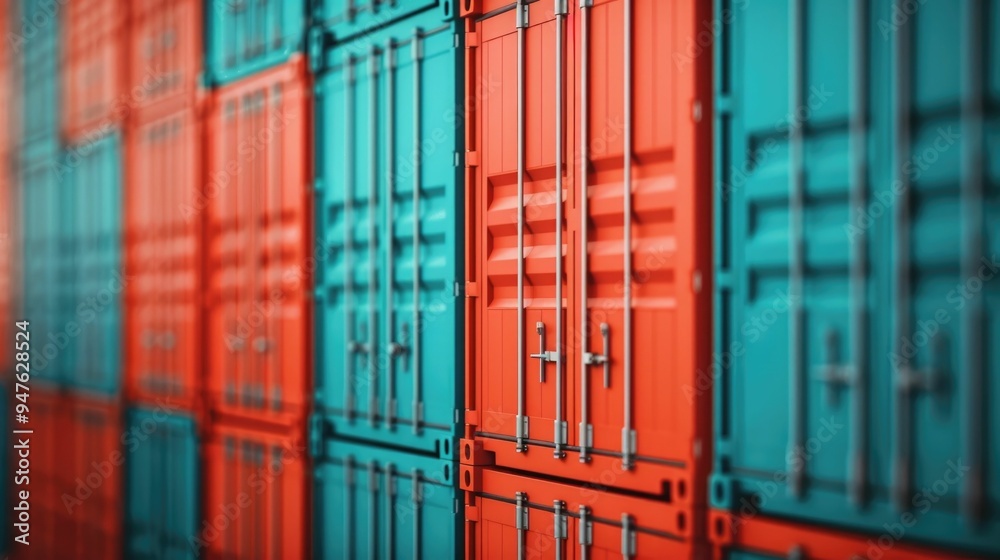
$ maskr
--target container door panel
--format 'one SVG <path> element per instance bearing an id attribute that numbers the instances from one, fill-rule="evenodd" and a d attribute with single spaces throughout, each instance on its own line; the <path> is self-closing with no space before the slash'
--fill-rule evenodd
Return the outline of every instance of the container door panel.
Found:
<path id="1" fill-rule="evenodd" d="M 482 97 L 483 131 L 482 193 L 485 217 L 480 236 L 484 257 L 483 376 L 481 410 L 493 420 L 487 428 L 494 435 L 518 437 L 519 448 L 524 438 L 567 445 L 569 408 L 565 397 L 574 390 L 564 356 L 557 365 L 556 354 L 563 349 L 573 313 L 565 307 L 571 296 L 566 279 L 573 267 L 565 212 L 560 224 L 556 213 L 566 211 L 566 193 L 571 187 L 571 175 L 561 178 L 563 191 L 557 194 L 556 145 L 563 138 L 573 136 L 570 126 L 556 134 L 556 69 L 554 56 L 547 46 L 555 43 L 557 21 L 537 10 L 529 17 L 530 26 L 517 33 L 515 12 L 493 17 L 484 24 L 482 46 L 482 74 L 486 85 L 499 82 L 504 86 Z M 523 93 L 517 90 L 519 55 L 524 67 Z M 571 102 L 566 101 L 559 114 L 572 115 Z M 523 143 L 523 159 L 519 159 L 518 144 Z M 519 126 L 518 114 L 524 113 L 523 127 Z M 565 165 L 566 146 L 559 153 Z M 562 300 L 557 302 L 557 286 Z"/>

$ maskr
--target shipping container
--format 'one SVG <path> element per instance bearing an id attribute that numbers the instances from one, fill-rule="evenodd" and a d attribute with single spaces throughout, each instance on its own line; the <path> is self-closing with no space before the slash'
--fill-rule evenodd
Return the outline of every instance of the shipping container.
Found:
<path id="1" fill-rule="evenodd" d="M 315 461 L 313 527 L 316 558 L 333 560 L 345 558 L 377 558 L 407 560 L 417 558 L 461 558 L 461 511 L 456 491 L 457 463 L 432 456 L 334 439 L 323 439 L 313 444 L 319 447 Z"/>
<path id="2" fill-rule="evenodd" d="M 71 453 L 60 443 L 57 467 L 62 485 L 59 503 L 69 515 L 73 531 L 67 535 L 56 537 L 68 541 L 60 558 L 99 558 L 111 560 L 121 558 L 123 513 L 123 500 L 125 457 L 122 446 L 131 440 L 123 429 L 123 412 L 120 404 L 115 401 L 104 401 L 75 396 L 69 398 L 70 417 L 65 425 L 56 427 L 54 431 L 36 434 L 38 438 L 53 437 L 66 428 L 71 429 Z"/>
<path id="3" fill-rule="evenodd" d="M 122 294 L 131 279 L 122 262 L 122 137 L 120 132 L 114 131 L 69 147 L 64 161 L 56 173 L 64 176 L 70 186 L 68 196 L 59 203 L 68 205 L 71 225 L 70 238 L 72 257 L 62 256 L 62 264 L 71 263 L 73 273 L 69 279 L 72 290 L 67 302 L 70 316 L 65 326 L 65 335 L 73 349 L 67 362 L 72 387 L 85 392 L 114 394 L 120 391 L 122 379 Z"/>
<path id="4" fill-rule="evenodd" d="M 134 3 L 122 0 L 74 0 L 65 2 L 64 20 L 65 27 L 62 58 L 63 84 L 62 130 L 65 138 L 74 141 L 86 132 L 115 125 L 126 118 L 134 107 L 134 102 L 126 98 L 128 36 L 130 29 L 126 26 L 129 8 Z"/>
<path id="5" fill-rule="evenodd" d="M 28 435 L 30 447 L 26 473 L 20 473 L 19 477 L 28 476 L 14 481 L 11 492 L 16 494 L 23 490 L 29 493 L 29 517 L 28 546 L 16 543 L 11 546 L 12 558 L 31 558 L 46 559 L 57 558 L 72 547 L 69 541 L 72 535 L 69 515 L 61 499 L 62 494 L 73 492 L 75 486 L 66 480 L 64 471 L 72 453 L 74 442 L 65 437 L 53 437 L 57 434 L 68 433 L 71 416 L 67 399 L 56 393 L 47 391 L 36 385 L 29 398 L 29 423 L 24 427 L 33 431 L 34 435 Z M 22 470 L 25 465 L 12 462 L 12 468 Z M 13 537 L 23 534 L 17 528 L 13 528 Z"/>
<path id="6" fill-rule="evenodd" d="M 463 442 L 463 462 L 483 460 L 505 467 L 592 483 L 613 472 L 609 486 L 668 497 L 676 503 L 703 504 L 705 477 L 710 467 L 710 395 L 693 392 L 697 372 L 709 363 L 711 335 L 710 56 L 679 64 L 671 54 L 684 51 L 710 14 L 708 3 L 608 0 L 548 4 L 519 2 L 511 10 L 500 0 L 467 2 L 466 142 L 467 196 L 467 339 L 467 440 Z"/>
<path id="7" fill-rule="evenodd" d="M 462 108 L 460 74 L 464 57 L 456 42 L 459 22 L 434 9 L 342 44 L 328 33 L 326 47 L 311 54 L 318 74 L 316 87 L 317 247 L 316 301 L 317 305 L 316 408 L 328 418 L 338 436 L 366 439 L 454 458 L 459 433 L 455 423 L 461 405 L 462 307 L 459 300 L 463 230 L 461 173 L 455 162 L 461 148 Z"/>
<path id="8" fill-rule="evenodd" d="M 74 293 L 72 231 L 74 212 L 70 203 L 71 188 L 68 178 L 62 171 L 63 156 L 56 150 L 35 160 L 23 160 L 19 162 L 20 197 L 23 205 L 23 312 L 20 318 L 29 322 L 32 336 L 30 371 L 32 383 L 37 386 L 65 384 L 68 380 L 70 364 L 74 363 L 75 337 L 71 338 L 66 330 L 72 316 Z"/>
<path id="9" fill-rule="evenodd" d="M 12 23 L 12 34 L 20 54 L 21 72 L 21 88 L 23 99 L 23 131 L 18 143 L 23 146 L 30 146 L 45 154 L 58 149 L 59 144 L 61 109 L 61 58 L 64 3 L 47 0 L 23 0 L 21 6 L 21 20 Z M 28 159 L 35 159 L 42 157 L 36 154 Z"/>
<path id="10" fill-rule="evenodd" d="M 125 216 L 125 255 L 129 281 L 125 291 L 126 315 L 126 383 L 129 397 L 142 402 L 165 401 L 178 404 L 188 411 L 200 411 L 202 406 L 204 338 L 202 309 L 204 193 L 202 128 L 197 110 L 190 107 L 161 115 L 147 109 L 134 122 L 127 137 Z"/>
<path id="11" fill-rule="evenodd" d="M 200 525 L 201 503 L 201 469 L 197 425 L 193 417 L 170 405 L 136 407 L 130 411 L 128 432 L 132 437 L 125 442 L 128 462 L 126 488 L 127 520 L 125 530 L 126 557 L 150 559 L 197 559 L 192 541 Z"/>
<path id="12" fill-rule="evenodd" d="M 123 93 L 125 101 L 141 112 L 152 106 L 175 105 L 179 108 L 188 107 L 197 102 L 199 95 L 199 82 L 203 65 L 202 37 L 202 24 L 203 8 L 202 3 L 196 0 L 149 0 L 131 4 L 128 39 L 130 43 L 127 50 L 128 88 Z"/>
<path id="13" fill-rule="evenodd" d="M 258 555 L 272 558 L 309 558 L 311 501 L 308 486 L 308 456 L 302 428 L 277 433 L 221 423 L 213 425 L 203 450 L 205 465 L 204 519 L 190 545 L 196 556 L 213 559 L 250 558 Z"/>
<path id="14" fill-rule="evenodd" d="M 11 549 L 15 558 L 106 558 L 112 560 L 121 557 L 122 487 L 125 458 L 121 448 L 126 436 L 122 431 L 121 407 L 118 403 L 33 391 L 29 396 L 28 428 L 34 432 L 26 436 L 30 439 L 30 461 L 27 485 L 16 488 L 30 491 L 30 516 L 29 546 L 17 544 Z"/>
<path id="15" fill-rule="evenodd" d="M 704 559 L 704 544 L 692 538 L 693 522 L 691 510 L 666 501 L 608 492 L 606 486 L 556 482 L 488 467 L 461 465 L 460 488 L 466 492 L 465 507 L 466 533 L 465 558 L 477 560 L 504 560 L 512 558 L 564 558 L 570 560 L 591 558 L 680 559 Z"/>
<path id="16" fill-rule="evenodd" d="M 303 423 L 309 398 L 311 355 L 311 303 L 312 275 L 316 262 L 311 252 L 311 94 L 303 57 L 296 57 L 293 61 L 216 90 L 207 123 L 208 177 L 204 197 L 208 210 L 206 251 L 208 316 L 208 396 L 215 411 L 278 424 Z"/>
<path id="17" fill-rule="evenodd" d="M 894 0 L 830 3 L 791 0 L 740 6 L 718 3 L 722 19 L 718 57 L 716 189 L 717 229 L 716 359 L 697 388 L 716 392 L 715 474 L 710 487 L 714 507 L 735 509 L 748 500 L 761 513 L 873 533 L 909 514 L 918 520 L 903 539 L 1000 554 L 1000 445 L 1000 411 L 988 404 L 1000 401 L 997 358 L 999 286 L 991 257 L 1000 246 L 996 189 L 1000 144 L 996 143 L 999 48 L 989 35 L 1000 22 L 1000 3 L 928 1 L 913 10 Z"/>
<path id="18" fill-rule="evenodd" d="M 207 0 L 204 5 L 206 47 L 205 52 L 206 86 L 218 86 L 245 78 L 269 68 L 286 62 L 296 53 L 301 51 L 305 33 L 307 0 Z"/>
<path id="19" fill-rule="evenodd" d="M 881 535 L 861 535 L 832 530 L 828 527 L 812 526 L 753 515 L 746 517 L 722 511 L 711 511 L 709 515 L 712 530 L 713 560 L 773 560 L 790 558 L 816 560 L 961 560 L 975 558 L 944 550 L 918 547 L 898 542 L 905 529 L 901 525 L 887 527 Z"/>

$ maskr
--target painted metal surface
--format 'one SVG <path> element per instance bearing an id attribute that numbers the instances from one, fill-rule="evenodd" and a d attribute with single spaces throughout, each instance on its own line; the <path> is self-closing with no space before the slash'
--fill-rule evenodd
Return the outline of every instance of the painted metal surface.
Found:
<path id="1" fill-rule="evenodd" d="M 871 536 L 832 530 L 828 527 L 814 526 L 757 516 L 732 515 L 726 512 L 714 510 L 709 512 L 713 551 L 711 557 L 715 560 L 844 560 L 867 559 L 894 560 L 959 560 L 976 558 L 951 551 L 915 546 L 899 542 L 900 529 L 889 527 L 881 535 Z"/>
<path id="2" fill-rule="evenodd" d="M 331 560 L 343 558 L 427 559 L 460 557 L 462 520 L 456 493 L 457 464 L 437 457 L 337 440 L 322 440 L 314 468 L 314 542 L 316 557 Z"/>
<path id="3" fill-rule="evenodd" d="M 288 425 L 305 422 L 305 409 L 309 399 L 312 326 L 310 293 L 316 260 L 311 253 L 311 151 L 308 147 L 312 123 L 310 88 L 303 58 L 297 56 L 293 61 L 215 91 L 208 119 L 207 144 L 208 181 L 204 197 L 208 218 L 206 244 L 208 395 L 212 408 L 221 413 Z"/>
<path id="4" fill-rule="evenodd" d="M 68 178 L 62 172 L 62 155 L 52 151 L 48 156 L 20 162 L 20 183 L 23 208 L 23 253 L 32 257 L 24 259 L 23 318 L 29 321 L 34 339 L 31 346 L 31 368 L 32 382 L 42 385 L 68 383 L 70 364 L 74 362 L 75 340 L 68 335 L 66 327 L 72 316 L 74 281 L 72 239 L 71 187 Z"/>
<path id="5" fill-rule="evenodd" d="M 69 184 L 69 197 L 60 201 L 72 223 L 66 241 L 72 254 L 60 254 L 62 269 L 71 271 L 67 278 L 72 288 L 66 303 L 69 317 L 63 328 L 70 350 L 67 355 L 68 382 L 76 389 L 92 393 L 117 394 L 122 388 L 123 357 L 122 324 L 124 314 L 122 305 L 123 293 L 129 282 L 129 275 L 122 265 L 122 228 L 123 214 L 122 191 L 122 135 L 115 131 L 98 138 L 69 147 L 57 175 L 62 175 Z"/>
<path id="6" fill-rule="evenodd" d="M 710 393 L 694 391 L 698 372 L 709 363 L 711 332 L 710 69 L 706 61 L 678 64 L 671 53 L 683 52 L 710 12 L 704 2 L 607 1 L 518 3 L 508 10 L 502 2 L 473 2 L 467 17 L 467 171 L 467 441 L 483 447 L 483 457 L 501 466 L 596 483 L 603 473 L 615 472 L 613 486 L 696 504 L 705 500 L 701 492 L 710 463 Z"/>
<path id="7" fill-rule="evenodd" d="M 313 0 L 310 11 L 313 23 L 332 32 L 338 43 L 355 42 L 378 33 L 381 28 L 398 25 L 409 26 L 411 22 L 429 23 L 430 28 L 452 19 L 457 14 L 459 1 L 453 0 L 399 0 L 360 2 L 353 0 Z"/>
<path id="8" fill-rule="evenodd" d="M 302 431 L 291 430 L 286 433 L 276 433 L 230 424 L 212 425 L 203 449 L 205 466 L 204 518 L 191 545 L 196 555 L 213 559 L 245 558 L 260 556 L 275 558 L 310 558 L 310 498 L 307 465 L 307 451 Z"/>
<path id="9" fill-rule="evenodd" d="M 301 50 L 305 34 L 306 8 L 307 2 L 300 0 L 210 0 L 203 3 L 206 29 L 206 85 L 223 85 L 244 78 L 268 68 L 288 61 L 293 54 Z"/>
<path id="10" fill-rule="evenodd" d="M 126 29 L 131 3 L 121 0 L 74 0 L 64 3 L 63 20 L 65 24 L 61 69 L 64 74 L 63 78 L 61 123 L 65 138 L 76 141 L 82 136 L 94 130 L 101 132 L 125 119 L 137 104 L 125 95 L 126 90 L 128 33 Z"/>
<path id="11" fill-rule="evenodd" d="M 462 465 L 460 487 L 466 492 L 465 511 L 466 524 L 465 557 L 471 559 L 496 560 L 538 558 L 577 559 L 598 558 L 662 559 L 699 559 L 705 557 L 704 545 L 690 538 L 692 529 L 690 512 L 664 500 L 654 500 L 610 492 L 604 488 L 540 479 L 531 476 L 484 467 Z"/>
<path id="12" fill-rule="evenodd" d="M 990 444 L 1000 432 L 1000 414 L 988 405 L 1000 398 L 995 353 L 1000 327 L 994 313 L 1000 292 L 993 256 L 998 247 L 996 193 L 998 144 L 993 140 L 999 122 L 992 103 L 997 91 L 997 73 L 985 71 L 1000 55 L 996 43 L 985 39 L 1000 17 L 1000 3 L 928 1 L 900 13 L 900 1 L 870 0 L 835 4 L 791 0 L 759 4 L 717 3 L 718 10 L 730 9 L 732 23 L 721 28 L 717 81 L 717 309 L 716 357 L 708 384 L 716 392 L 716 473 L 711 489 L 713 506 L 735 509 L 748 500 L 761 512 L 875 533 L 909 515 L 915 520 L 904 539 L 999 553 L 1000 447 Z"/>
<path id="13" fill-rule="evenodd" d="M 456 165 L 461 139 L 460 71 L 464 53 L 456 46 L 457 23 L 442 23 L 440 14 L 429 12 L 370 33 L 355 42 L 338 45 L 323 52 L 322 72 L 317 79 L 317 251 L 323 258 L 317 269 L 317 345 L 316 404 L 339 436 L 359 438 L 450 456 L 457 443 L 456 413 L 461 399 L 462 309 L 459 301 L 463 229 L 461 175 Z"/>
<path id="14" fill-rule="evenodd" d="M 43 154 L 58 150 L 61 127 L 62 105 L 61 90 L 62 86 L 61 57 L 63 4 L 41 0 L 24 0 L 21 4 L 22 28 L 17 37 L 24 40 L 21 46 L 21 81 L 23 100 L 23 114 L 22 119 L 23 135 L 20 140 L 23 146 L 36 149 Z M 36 153 L 28 153 L 29 159 L 37 159 L 42 156 Z M 29 28 L 26 22 L 31 22 L 33 34 L 25 33 Z"/>
<path id="15" fill-rule="evenodd" d="M 192 539 L 200 527 L 201 513 L 201 475 L 199 446 L 195 419 L 171 407 L 134 407 L 129 413 L 127 430 L 133 436 L 124 441 L 124 450 L 127 455 L 125 548 L 126 557 L 163 560 L 193 559 L 197 557 L 192 546 Z"/>
<path id="16" fill-rule="evenodd" d="M 125 256 L 130 279 L 125 291 L 126 315 L 126 380 L 129 396 L 145 403 L 160 399 L 179 404 L 189 410 L 199 409 L 202 404 L 204 336 L 202 297 L 204 198 L 202 129 L 196 110 L 186 109 L 136 122 L 129 135 L 126 165 Z"/>
<path id="17" fill-rule="evenodd" d="M 152 0 L 131 4 L 130 11 L 127 57 L 128 76 L 127 87 L 123 93 L 125 102 L 139 109 L 174 102 L 181 106 L 188 106 L 197 101 L 200 76 L 203 66 L 203 4 L 196 0 Z"/>

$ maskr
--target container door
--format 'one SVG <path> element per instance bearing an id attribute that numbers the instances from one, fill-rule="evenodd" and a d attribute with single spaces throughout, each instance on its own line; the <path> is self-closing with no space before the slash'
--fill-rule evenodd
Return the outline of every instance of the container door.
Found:
<path id="1" fill-rule="evenodd" d="M 895 104 L 886 110 L 893 147 L 890 183 L 900 188 L 897 201 L 883 219 L 891 225 L 887 255 L 889 259 L 888 354 L 891 403 L 882 422 L 889 426 L 891 446 L 887 449 L 890 503 L 898 509 L 924 510 L 923 502 L 930 498 L 944 525 L 925 528 L 939 538 L 962 539 L 962 543 L 1000 553 L 1000 542 L 990 536 L 1000 529 L 1000 516 L 988 504 L 1000 501 L 1000 477 L 988 475 L 1000 454 L 991 443 L 1000 435 L 1000 415 L 988 404 L 1000 400 L 1000 384 L 987 382 L 998 361 L 988 359 L 998 335 L 995 318 L 986 313 L 1000 292 L 1000 263 L 997 258 L 995 238 L 988 235 L 988 217 L 995 217 L 997 190 L 987 188 L 986 162 L 1000 155 L 995 143 L 987 155 L 986 118 L 996 119 L 995 107 L 989 115 L 983 61 L 1000 55 L 995 43 L 989 52 L 987 13 L 996 11 L 997 4 L 965 3 L 960 10 L 946 3 L 931 3 L 912 15 L 913 22 L 899 27 L 892 45 L 892 96 Z"/>
<path id="2" fill-rule="evenodd" d="M 708 282 L 709 215 L 703 168 L 707 134 L 696 130 L 709 95 L 703 61 L 679 62 L 675 55 L 684 51 L 701 20 L 697 2 L 666 3 L 650 1 L 599 0 L 580 10 L 579 50 L 581 73 L 578 94 L 586 105 L 579 109 L 580 128 L 586 131 L 577 150 L 586 173 L 578 180 L 577 223 L 582 263 L 577 274 L 580 301 L 585 310 L 572 330 L 582 334 L 572 360 L 579 374 L 579 423 L 573 426 L 582 457 L 593 458 L 610 453 L 626 472 L 649 459 L 675 461 L 689 468 L 699 454 L 691 448 L 703 429 L 708 397 L 684 392 L 694 384 L 693 374 L 708 353 L 708 297 L 699 295 L 702 283 Z"/>
<path id="3" fill-rule="evenodd" d="M 861 4 L 828 4 L 791 1 L 750 10 L 736 15 L 740 63 L 727 93 L 743 92 L 736 113 L 722 130 L 724 184 L 719 205 L 731 214 L 720 219 L 720 229 L 727 232 L 733 246 L 720 248 L 720 260 L 733 276 L 734 288 L 722 286 L 720 310 L 730 311 L 720 342 L 727 351 L 724 402 L 732 402 L 717 449 L 733 449 L 740 467 L 764 473 L 781 473 L 781 490 L 769 476 L 762 487 L 766 507 L 788 496 L 803 500 L 807 484 L 840 484 L 858 500 L 871 484 L 885 484 L 869 471 L 869 446 L 884 441 L 866 422 L 870 381 L 887 375 L 883 359 L 868 359 L 867 340 L 875 339 L 871 311 L 875 292 L 869 253 L 878 248 L 877 237 L 886 225 L 878 222 L 851 239 L 847 227 L 868 188 L 864 162 L 868 152 L 869 134 L 864 116 L 870 96 L 865 83 L 868 14 L 858 11 Z M 804 54 L 788 66 L 789 52 Z M 713 488 L 717 496 L 727 495 L 724 486 Z M 787 21 L 783 29 L 768 22 Z M 772 438 L 753 437 L 765 430 Z"/>
<path id="4" fill-rule="evenodd" d="M 250 286 L 251 250 L 247 205 L 251 192 L 246 184 L 247 156 L 238 151 L 239 144 L 250 139 L 243 115 L 246 111 L 245 100 L 238 97 L 228 97 L 221 100 L 215 116 L 215 139 L 208 144 L 212 151 L 210 185 L 218 195 L 210 206 L 212 219 L 210 257 L 213 266 L 209 267 L 211 296 L 209 318 L 212 378 L 215 385 L 213 392 L 224 408 L 239 406 L 238 399 L 248 394 L 245 387 L 249 362 L 246 339 L 250 334 L 246 320 Z"/>
<path id="5" fill-rule="evenodd" d="M 200 194 L 198 172 L 200 168 L 196 153 L 198 132 L 191 114 L 185 111 L 156 123 L 158 141 L 150 150 L 157 159 L 149 169 L 160 174 L 149 183 L 159 192 L 151 191 L 146 200 L 156 205 L 148 211 L 158 215 L 156 235 L 160 249 L 153 272 L 158 281 L 157 292 L 152 301 L 159 303 L 155 319 L 160 324 L 153 330 L 151 343 L 160 358 L 154 365 L 152 384 L 148 389 L 159 395 L 188 402 L 196 398 L 200 372 L 199 351 L 201 344 L 198 316 L 200 293 L 200 211 L 191 207 L 191 200 Z"/>
<path id="6" fill-rule="evenodd" d="M 207 13 L 209 65 L 214 82 L 229 81 L 263 69 L 284 60 L 301 46 L 305 16 L 303 3 L 278 0 L 234 0 L 215 2 Z"/>
<path id="7" fill-rule="evenodd" d="M 249 386 L 251 406 L 277 414 L 303 409 L 307 357 L 302 354 L 311 346 L 307 342 L 306 290 L 310 288 L 309 237 L 310 226 L 306 210 L 306 148 L 304 141 L 308 113 L 304 110 L 305 90 L 302 84 L 294 80 L 279 80 L 253 93 L 252 136 L 258 151 L 249 163 L 247 176 L 250 181 L 253 224 L 252 307 L 248 316 L 248 326 L 253 333 L 247 341 L 253 364 L 250 370 Z"/>
<path id="8" fill-rule="evenodd" d="M 329 559 L 374 557 L 404 560 L 414 558 L 456 558 L 459 520 L 455 507 L 454 463 L 436 458 L 334 440 L 322 442 L 331 455 L 316 463 L 315 549 Z"/>
<path id="9" fill-rule="evenodd" d="M 985 403 L 1000 394 L 986 383 L 990 320 L 984 311 L 996 292 L 987 223 L 990 192 L 984 187 L 983 74 L 972 61 L 983 60 L 984 16 L 977 4 L 955 11 L 944 3 L 929 3 L 898 25 L 898 5 L 888 1 L 838 5 L 791 0 L 735 12 L 731 47 L 721 55 L 733 74 L 724 80 L 720 98 L 732 112 L 721 124 L 721 195 L 724 277 L 732 270 L 732 287 L 721 286 L 718 307 L 723 314 L 720 344 L 731 366 L 718 385 L 717 468 L 721 473 L 712 489 L 714 505 L 737 508 L 743 499 L 755 499 L 760 510 L 871 530 L 895 527 L 904 513 L 920 520 L 909 531 L 923 539 L 995 552 L 997 543 L 986 538 L 999 522 L 982 507 L 1000 491 L 999 482 L 986 477 L 989 434 L 1000 429 L 1000 417 L 988 413 Z M 773 21 L 786 21 L 785 31 L 774 28 Z M 787 400 L 775 408 L 775 394 Z M 763 431 L 780 437 L 754 437 Z"/>
<path id="10" fill-rule="evenodd" d="M 324 262 L 319 275 L 321 344 L 319 348 L 320 402 L 327 411 L 343 415 L 347 421 L 336 426 L 336 432 L 369 438 L 386 439 L 433 452 L 439 442 L 425 436 L 427 428 L 450 432 L 458 393 L 455 381 L 458 368 L 458 309 L 454 287 L 460 265 L 457 240 L 462 222 L 456 207 L 458 174 L 453 162 L 458 123 L 449 128 L 436 125 L 445 114 L 454 110 L 455 91 L 439 92 L 440 83 L 455 83 L 457 61 L 450 26 L 428 34 L 413 32 L 403 36 L 395 29 L 371 38 L 375 41 L 384 38 L 385 50 L 354 58 L 351 49 L 342 64 L 330 69 L 322 80 L 320 106 L 322 156 L 319 162 L 322 199 L 317 228 L 328 262 Z M 332 246 L 347 245 L 339 260 Z M 441 398 L 428 399 L 430 390 Z"/>
<path id="11" fill-rule="evenodd" d="M 475 550 L 470 551 L 469 558 L 485 560 L 544 558 L 564 558 L 568 560 L 578 557 L 578 519 L 565 517 L 558 527 L 553 513 L 529 505 L 527 493 L 519 493 L 507 499 L 483 498 L 478 501 L 480 520 L 475 524 L 479 527 L 474 541 Z M 567 539 L 572 534 L 573 540 Z M 562 554 L 557 556 L 557 549 Z"/>
<path id="12" fill-rule="evenodd" d="M 571 188 L 573 168 L 566 163 L 565 139 L 574 137 L 566 116 L 575 113 L 571 96 L 555 96 L 563 81 L 573 83 L 571 50 L 562 46 L 566 61 L 561 74 L 554 53 L 557 29 L 563 28 L 565 41 L 565 17 L 541 9 L 529 10 L 526 4 L 517 9 L 487 19 L 482 26 L 482 71 L 484 85 L 501 82 L 481 98 L 482 127 L 481 172 L 476 186 L 481 202 L 477 254 L 482 255 L 483 278 L 479 296 L 482 300 L 481 365 L 481 410 L 483 435 L 514 438 L 510 445 L 520 451 L 527 451 L 531 440 L 555 449 L 555 457 L 562 457 L 568 440 L 568 421 L 572 408 L 566 397 L 575 393 L 563 350 L 574 315 L 564 302 L 572 301 L 566 278 L 575 267 L 570 237 L 566 234 L 566 193 Z M 553 451 L 538 450 L 539 461 L 553 456 Z"/>
<path id="13" fill-rule="evenodd" d="M 130 6 L 133 11 L 130 25 L 131 53 L 128 57 L 129 63 L 129 90 L 125 92 L 128 102 L 144 106 L 150 106 L 161 100 L 185 93 L 193 92 L 202 65 L 201 36 L 202 5 L 194 0 L 164 0 L 156 2 L 147 2 L 139 6 Z M 141 88 L 142 98 L 138 98 L 134 88 Z M 220 4 L 211 9 L 222 8 Z"/>
<path id="14" fill-rule="evenodd" d="M 53 158 L 36 163 L 26 162 L 23 174 L 24 224 L 24 276 L 25 318 L 30 321 L 32 330 L 40 340 L 32 344 L 31 374 L 52 383 L 61 381 L 62 372 L 59 365 L 66 357 L 66 344 L 60 350 L 50 338 L 61 323 L 55 312 L 66 308 L 66 303 L 60 300 L 62 286 L 59 282 L 57 264 L 59 260 L 59 233 L 63 217 L 60 213 L 60 188 L 53 164 L 56 160 Z M 50 343 L 53 347 L 47 356 L 44 352 Z"/>

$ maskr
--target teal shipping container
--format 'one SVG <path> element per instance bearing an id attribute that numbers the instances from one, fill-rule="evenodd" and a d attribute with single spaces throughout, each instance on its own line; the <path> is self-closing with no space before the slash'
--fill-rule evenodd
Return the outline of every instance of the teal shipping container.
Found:
<path id="1" fill-rule="evenodd" d="M 214 86 L 226 84 L 287 61 L 293 53 L 301 51 L 305 33 L 307 0 L 208 0 L 204 3 L 206 44 L 205 85 Z"/>
<path id="2" fill-rule="evenodd" d="M 57 173 L 66 177 L 70 186 L 68 197 L 61 202 L 69 205 L 67 214 L 72 230 L 70 238 L 73 253 L 71 286 L 75 288 L 69 300 L 70 320 L 65 329 L 70 341 L 72 362 L 66 362 L 70 373 L 69 384 L 78 390 L 113 395 L 120 390 L 122 378 L 122 296 L 129 277 L 122 264 L 122 197 L 121 134 L 113 131 L 68 148 L 63 164 Z"/>
<path id="3" fill-rule="evenodd" d="M 18 140 L 22 146 L 33 148 L 24 156 L 36 160 L 44 154 L 58 149 L 59 143 L 61 104 L 60 92 L 61 30 L 60 19 L 64 3 L 53 0 L 24 0 L 20 5 L 20 16 L 13 19 L 8 37 L 8 47 L 20 59 L 22 92 L 20 96 L 23 107 L 21 114 L 23 134 Z"/>
<path id="4" fill-rule="evenodd" d="M 72 316 L 73 278 L 73 210 L 70 204 L 70 185 L 68 179 L 62 172 L 63 155 L 57 151 L 31 147 L 28 151 L 38 154 L 36 158 L 19 162 L 21 198 L 23 207 L 21 226 L 24 242 L 24 256 L 23 317 L 30 323 L 31 341 L 31 355 L 30 370 L 32 384 L 62 385 L 67 381 L 75 347 L 66 328 Z"/>
<path id="5" fill-rule="evenodd" d="M 194 419 L 176 410 L 158 407 L 142 407 L 131 410 L 128 417 L 128 435 L 123 443 L 127 452 L 126 495 L 126 557 L 169 560 L 194 559 L 198 556 L 192 542 L 200 526 L 201 496 L 198 436 Z"/>
<path id="6" fill-rule="evenodd" d="M 460 557 L 464 509 L 460 508 L 456 489 L 457 463 L 418 454 L 386 450 L 364 445 L 327 439 L 322 441 L 320 453 L 315 457 L 314 496 L 314 549 L 316 559 L 379 558 L 396 560 L 425 559 L 451 559 Z"/>
<path id="7" fill-rule="evenodd" d="M 716 351 L 713 365 L 694 390 L 715 390 L 715 472 L 709 488 L 713 507 L 789 518 L 876 535 L 901 527 L 902 540 L 1000 555 L 1000 407 L 1000 313 L 1000 196 L 1000 40 L 999 1 L 899 0 L 777 0 L 762 2 L 719 0 L 718 11 L 716 127 Z"/>
<path id="8" fill-rule="evenodd" d="M 328 420 L 336 437 L 357 438 L 450 458 L 455 457 L 462 392 L 463 318 L 462 294 L 464 219 L 460 161 L 464 122 L 461 71 L 463 64 L 460 27 L 441 1 L 403 20 L 398 20 L 341 44 L 329 30 L 313 29 L 309 57 L 316 74 L 316 261 L 316 410 Z"/>

